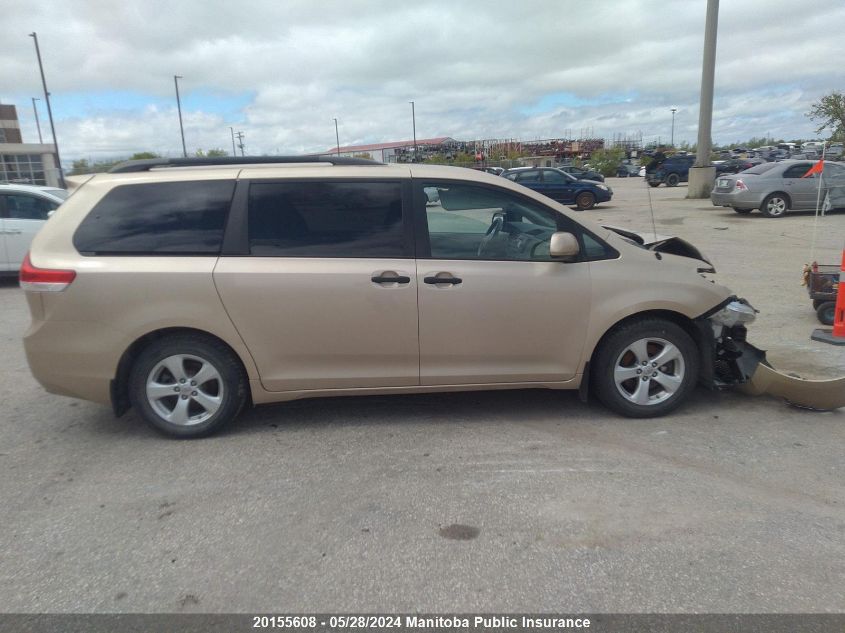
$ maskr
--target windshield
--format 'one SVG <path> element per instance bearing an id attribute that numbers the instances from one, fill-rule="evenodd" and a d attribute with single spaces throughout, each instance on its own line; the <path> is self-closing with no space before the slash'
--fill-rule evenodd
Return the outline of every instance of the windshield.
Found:
<path id="1" fill-rule="evenodd" d="M 63 200 L 67 199 L 71 193 L 63 189 L 57 188 L 44 188 L 43 191 Z"/>

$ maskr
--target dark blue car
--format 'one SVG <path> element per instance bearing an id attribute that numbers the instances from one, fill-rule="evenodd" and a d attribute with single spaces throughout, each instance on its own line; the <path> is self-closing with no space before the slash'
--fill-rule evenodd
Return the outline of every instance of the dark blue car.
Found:
<path id="1" fill-rule="evenodd" d="M 586 180 L 580 180 L 556 168 L 544 168 L 523 167 L 506 170 L 502 176 L 547 196 L 563 204 L 576 206 L 580 210 L 590 209 L 598 203 L 610 201 L 612 197 L 612 189 L 601 182 Z"/>

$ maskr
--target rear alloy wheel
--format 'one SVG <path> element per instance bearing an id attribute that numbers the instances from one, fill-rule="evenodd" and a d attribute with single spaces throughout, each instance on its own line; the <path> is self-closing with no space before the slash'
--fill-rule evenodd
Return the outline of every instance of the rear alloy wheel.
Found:
<path id="1" fill-rule="evenodd" d="M 761 207 L 762 213 L 768 217 L 775 218 L 784 216 L 790 208 L 790 203 L 788 198 L 785 194 L 779 193 L 773 193 L 766 197 Z"/>
<path id="2" fill-rule="evenodd" d="M 836 302 L 832 301 L 825 302 L 822 302 L 817 308 L 816 314 L 819 321 L 825 325 L 833 325 L 835 318 Z"/>
<path id="3" fill-rule="evenodd" d="M 736 213 L 744 215 L 746 214 L 750 214 L 752 211 L 752 209 L 746 208 L 739 208 L 733 207 L 733 209 Z"/>
<path id="4" fill-rule="evenodd" d="M 679 406 L 696 385 L 699 366 L 699 356 L 697 348 L 690 336 L 677 324 L 660 319 L 642 319 L 623 326 L 610 334 L 601 344 L 595 355 L 592 379 L 599 400 L 610 409 L 624 416 L 640 418 L 664 415 Z"/>
<path id="5" fill-rule="evenodd" d="M 230 350 L 219 342 L 196 335 L 178 335 L 157 340 L 143 350 L 134 363 L 129 377 L 129 394 L 132 405 L 143 418 L 156 429 L 173 437 L 190 438 L 208 435 L 234 419 L 240 411 L 246 399 L 247 385 L 241 366 Z"/>
<path id="6" fill-rule="evenodd" d="M 674 187 L 678 185 L 680 181 L 680 178 L 678 174 L 673 173 L 666 176 L 666 185 L 669 187 Z"/>
<path id="7" fill-rule="evenodd" d="M 595 205 L 595 197 L 592 193 L 588 192 L 582 192 L 576 196 L 576 206 L 578 210 L 587 210 L 593 208 Z"/>

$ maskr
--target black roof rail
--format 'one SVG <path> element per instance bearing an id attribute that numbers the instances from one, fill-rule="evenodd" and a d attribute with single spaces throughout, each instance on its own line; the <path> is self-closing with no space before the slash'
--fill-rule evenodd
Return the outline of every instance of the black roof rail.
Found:
<path id="1" fill-rule="evenodd" d="M 353 157 L 340 157 L 332 155 L 311 155 L 309 156 L 286 156 L 214 157 L 192 158 L 159 158 L 124 161 L 111 168 L 108 173 L 123 173 L 148 171 L 155 168 L 166 167 L 223 166 L 267 164 L 314 163 L 327 163 L 335 165 L 381 165 L 382 163 L 373 160 Z"/>

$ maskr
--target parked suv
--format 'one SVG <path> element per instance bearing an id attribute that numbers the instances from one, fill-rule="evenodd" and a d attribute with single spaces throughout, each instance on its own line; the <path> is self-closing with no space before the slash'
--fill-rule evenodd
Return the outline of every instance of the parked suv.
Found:
<path id="1" fill-rule="evenodd" d="M 657 187 L 663 183 L 670 187 L 677 186 L 679 183 L 688 181 L 689 168 L 695 163 L 695 156 L 689 155 L 677 155 L 667 157 L 661 160 L 655 160 L 646 167 L 646 179 L 650 186 Z"/>
<path id="2" fill-rule="evenodd" d="M 501 175 L 507 179 L 525 186 L 563 204 L 574 205 L 580 210 L 589 210 L 599 203 L 609 201 L 612 197 L 613 192 L 611 188 L 601 182 L 586 180 L 581 180 L 557 168 L 518 167 L 507 170 Z"/>
<path id="3" fill-rule="evenodd" d="M 87 180 L 38 233 L 19 275 L 33 319 L 23 341 L 33 375 L 50 392 L 110 404 L 118 416 L 131 407 L 156 429 L 181 438 L 208 434 L 234 419 L 244 406 L 312 397 L 519 388 L 589 389 L 612 410 L 634 418 L 664 414 L 679 406 L 700 379 L 711 387 L 741 381 L 744 374 L 732 363 L 746 351 L 744 322 L 752 320 L 754 310 L 702 275 L 712 267 L 694 247 L 676 239 L 649 244 L 634 233 L 612 230 L 576 217 L 553 200 L 506 179 L 464 168 L 412 165 L 386 165 L 346 157 L 159 159 L 129 162 Z"/>

